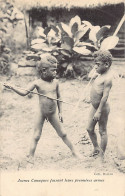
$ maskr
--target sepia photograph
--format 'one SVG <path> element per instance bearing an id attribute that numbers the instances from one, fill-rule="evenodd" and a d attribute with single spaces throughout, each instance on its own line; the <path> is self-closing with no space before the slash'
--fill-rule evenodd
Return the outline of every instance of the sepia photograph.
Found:
<path id="1" fill-rule="evenodd" d="M 125 25 L 124 2 L 120 0 L 84 0 L 62 0 L 0 0 L 0 196 L 80 196 L 84 195 L 89 196 L 125 196 L 125 100 Z"/>

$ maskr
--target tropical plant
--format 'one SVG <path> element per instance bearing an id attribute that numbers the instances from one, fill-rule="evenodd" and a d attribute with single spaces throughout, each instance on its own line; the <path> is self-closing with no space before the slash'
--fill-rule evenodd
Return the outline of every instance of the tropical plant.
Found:
<path id="1" fill-rule="evenodd" d="M 1 15 L 0 16 L 0 74 L 9 74 L 10 70 L 10 64 L 9 66 L 10 56 L 10 51 L 11 51 L 9 47 L 8 48 L 7 40 L 10 39 L 9 35 L 9 31 L 10 29 L 8 27 L 10 23 L 11 23 L 13 27 L 17 24 L 18 21 L 23 19 L 23 16 L 21 12 L 15 8 L 12 4 L 5 1 L 3 1 L 2 3 L 1 1 L 0 11 Z"/>
<path id="2" fill-rule="evenodd" d="M 55 56 L 58 60 L 59 64 L 58 65 L 58 73 L 60 76 L 69 75 L 69 76 L 86 75 L 89 71 L 91 67 L 89 68 L 85 65 L 84 60 L 85 62 L 86 57 L 91 57 L 93 52 L 100 49 L 104 49 L 108 41 L 107 38 L 110 31 L 110 26 L 93 26 L 90 22 L 86 21 L 81 21 L 80 16 L 76 16 L 72 18 L 68 24 L 66 24 L 62 22 L 56 25 L 57 26 L 51 25 L 48 27 L 44 28 L 40 27 L 39 30 L 39 38 L 35 39 L 31 41 L 31 47 L 32 53 L 28 54 L 27 56 L 27 60 L 33 59 L 35 60 L 39 60 L 40 55 L 43 53 L 48 52 Z M 111 48 L 115 47 L 116 43 L 117 45 L 117 39 L 116 42 Z"/>

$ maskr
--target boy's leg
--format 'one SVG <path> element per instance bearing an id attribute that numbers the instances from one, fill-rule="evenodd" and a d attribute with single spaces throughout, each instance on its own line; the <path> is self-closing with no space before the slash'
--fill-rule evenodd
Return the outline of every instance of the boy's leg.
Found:
<path id="1" fill-rule="evenodd" d="M 101 138 L 101 143 L 100 148 L 102 149 L 102 153 L 104 153 L 106 149 L 108 139 L 107 134 L 107 128 L 108 114 L 109 116 L 110 109 L 108 105 L 106 105 L 103 109 L 101 116 L 101 117 L 98 123 L 99 123 L 99 131 Z"/>
<path id="2" fill-rule="evenodd" d="M 56 114 L 53 114 L 52 116 L 48 118 L 49 121 L 56 131 L 59 136 L 60 136 L 63 141 L 70 149 L 71 150 L 73 155 L 76 156 L 76 154 L 74 148 L 72 144 L 68 138 L 66 134 L 66 133 L 63 132 L 61 125 Z"/>
<path id="3" fill-rule="evenodd" d="M 93 117 L 96 111 L 96 110 L 92 105 L 91 107 L 90 114 L 89 114 L 87 130 L 90 138 L 94 147 L 94 150 L 93 155 L 99 154 L 99 146 L 97 140 L 97 136 L 94 130 L 95 128 L 95 126 L 97 122 L 93 120 Z"/>
<path id="4" fill-rule="evenodd" d="M 35 126 L 34 132 L 31 143 L 30 149 L 29 156 L 34 156 L 34 155 L 38 141 L 39 141 L 42 131 L 43 123 L 44 125 L 45 117 L 41 114 L 39 114 L 36 121 Z"/>

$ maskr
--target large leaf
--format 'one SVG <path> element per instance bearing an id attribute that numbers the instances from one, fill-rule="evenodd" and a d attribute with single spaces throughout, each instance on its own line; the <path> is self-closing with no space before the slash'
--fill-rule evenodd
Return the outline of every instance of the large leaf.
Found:
<path id="1" fill-rule="evenodd" d="M 31 46 L 32 49 L 41 50 L 43 46 L 41 45 L 43 44 L 35 44 Z"/>
<path id="2" fill-rule="evenodd" d="M 93 46 L 91 43 L 84 42 L 80 42 L 75 46 L 80 47 L 85 46 L 90 48 L 97 49 L 94 44 Z"/>
<path id="3" fill-rule="evenodd" d="M 41 27 L 37 27 L 39 36 L 44 37 L 45 39 L 46 35 L 44 33 L 44 29 Z"/>
<path id="4" fill-rule="evenodd" d="M 41 44 L 41 43 L 45 42 L 45 39 L 39 38 L 41 39 L 35 39 L 31 41 L 31 45 L 37 44 Z"/>
<path id="5" fill-rule="evenodd" d="M 75 16 L 75 17 L 71 19 L 69 25 L 71 29 L 72 34 L 74 35 L 79 29 L 81 24 L 81 20 L 79 16 Z"/>
<path id="6" fill-rule="evenodd" d="M 71 50 L 73 48 L 74 44 L 74 40 L 70 37 L 66 36 L 68 37 L 63 37 L 63 43 L 61 45 L 62 48 L 67 50 Z"/>
<path id="7" fill-rule="evenodd" d="M 55 31 L 56 35 L 59 33 L 59 30 L 56 26 L 52 25 L 51 24 L 51 28 Z"/>
<path id="8" fill-rule="evenodd" d="M 64 56 L 71 57 L 71 53 L 70 55 L 69 51 L 62 49 L 61 52 Z"/>
<path id="9" fill-rule="evenodd" d="M 30 47 L 37 50 L 42 50 L 49 47 L 48 46 L 48 45 L 44 43 L 40 43 L 42 44 L 35 44 L 32 46 Z"/>
<path id="10" fill-rule="evenodd" d="M 60 54 L 56 51 L 52 51 L 54 52 L 52 53 L 54 56 L 58 56 Z"/>
<path id="11" fill-rule="evenodd" d="M 76 32 L 74 40 L 75 40 L 75 44 L 77 44 L 80 39 L 85 35 L 89 28 L 87 27 L 85 27 L 81 30 Z"/>
<path id="12" fill-rule="evenodd" d="M 100 26 L 94 26 L 91 30 L 89 34 L 89 39 L 93 41 L 94 42 L 98 41 L 97 40 L 96 35 L 99 30 L 100 30 Z"/>
<path id="13" fill-rule="evenodd" d="M 40 60 L 40 57 L 37 55 L 35 54 L 30 54 L 26 56 L 26 60 L 31 60 L 32 58 L 35 62 L 36 61 Z"/>
<path id="14" fill-rule="evenodd" d="M 77 23 L 78 24 L 78 28 L 81 24 L 81 20 L 79 16 L 78 15 L 76 16 L 75 17 L 71 19 L 69 24 L 70 28 L 75 24 L 73 23 Z"/>
<path id="15" fill-rule="evenodd" d="M 78 53 L 83 55 L 87 55 L 91 54 L 91 51 L 85 48 L 87 47 L 84 46 L 82 47 L 74 47 L 73 50 Z"/>
<path id="16" fill-rule="evenodd" d="M 97 40 L 99 40 L 107 33 L 108 33 L 109 30 L 111 26 L 107 25 L 102 27 L 101 28 L 97 33 L 96 36 Z"/>
<path id="17" fill-rule="evenodd" d="M 71 28 L 67 25 L 61 22 L 62 29 L 70 36 L 68 37 L 72 37 Z"/>
<path id="18" fill-rule="evenodd" d="M 49 45 L 51 44 L 52 38 L 53 37 L 47 36 L 46 40 Z"/>
<path id="19" fill-rule="evenodd" d="M 23 53 L 24 54 L 28 55 L 31 54 L 35 54 L 35 53 L 29 50 L 28 52 L 28 50 L 24 50 Z"/>
<path id="20" fill-rule="evenodd" d="M 75 22 L 71 28 L 71 31 L 74 36 L 75 34 L 78 30 L 78 24 L 76 23 Z"/>
<path id="21" fill-rule="evenodd" d="M 61 64 L 61 67 L 66 68 L 68 66 L 68 62 L 65 62 Z"/>
<path id="22" fill-rule="evenodd" d="M 51 27 L 46 27 L 44 30 L 44 35 L 45 33 L 46 37 L 51 29 Z"/>
<path id="23" fill-rule="evenodd" d="M 48 35 L 47 36 L 51 37 L 55 37 L 56 36 L 56 32 L 52 29 L 48 32 Z"/>
<path id="24" fill-rule="evenodd" d="M 114 48 L 117 44 L 119 40 L 120 39 L 116 36 L 110 36 L 108 37 L 102 41 L 100 49 L 103 50 L 109 50 Z"/>

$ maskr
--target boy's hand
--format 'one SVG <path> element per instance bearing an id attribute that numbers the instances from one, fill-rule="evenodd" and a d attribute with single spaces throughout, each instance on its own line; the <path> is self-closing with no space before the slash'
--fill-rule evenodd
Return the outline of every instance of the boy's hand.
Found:
<path id="1" fill-rule="evenodd" d="M 9 89 L 13 89 L 13 87 L 6 83 L 2 84 L 7 88 Z"/>
<path id="2" fill-rule="evenodd" d="M 58 114 L 59 116 L 60 123 L 61 121 L 63 124 L 63 118 L 61 113 Z"/>
<path id="3" fill-rule="evenodd" d="M 101 112 L 99 112 L 97 111 L 94 116 L 93 119 L 95 121 L 99 121 L 101 116 Z"/>

